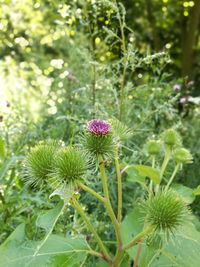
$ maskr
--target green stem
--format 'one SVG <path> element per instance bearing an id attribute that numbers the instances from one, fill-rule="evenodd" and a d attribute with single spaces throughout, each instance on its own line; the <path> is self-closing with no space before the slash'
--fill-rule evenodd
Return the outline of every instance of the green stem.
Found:
<path id="1" fill-rule="evenodd" d="M 105 205 L 107 211 L 113 224 L 117 241 L 117 250 L 115 259 L 117 259 L 118 260 L 123 253 L 122 248 L 122 241 L 120 229 L 118 220 L 117 219 L 112 208 L 110 200 L 108 187 L 107 182 L 107 177 L 105 172 L 105 168 L 104 161 L 102 157 L 103 156 L 99 156 L 99 165 L 102 182 L 103 189 L 106 200 Z M 116 265 L 116 262 L 115 263 Z"/>
<path id="2" fill-rule="evenodd" d="M 103 197 L 95 191 L 89 187 L 80 182 L 78 182 L 78 185 L 85 191 L 89 193 L 99 200 L 100 202 L 105 203 L 105 198 Z"/>
<path id="3" fill-rule="evenodd" d="M 167 147 L 166 150 L 165 156 L 161 167 L 160 174 L 160 181 L 162 180 L 165 170 L 171 157 L 171 152 L 170 148 Z M 159 185 L 157 185 L 156 189 L 157 193 L 159 189 Z"/>
<path id="4" fill-rule="evenodd" d="M 171 177 L 170 178 L 166 186 L 166 189 L 168 189 L 172 182 L 178 170 L 179 170 L 180 164 L 178 164 L 176 165 Z"/>
<path id="5" fill-rule="evenodd" d="M 149 189 L 149 191 L 150 197 L 153 193 L 153 182 L 154 181 L 150 180 Z M 156 155 L 152 156 L 152 168 L 155 168 L 155 156 Z"/>
<path id="6" fill-rule="evenodd" d="M 117 180 L 117 184 L 118 200 L 118 208 L 117 219 L 120 224 L 122 217 L 122 186 L 121 177 L 119 161 L 118 151 L 118 147 L 115 152 L 115 162 L 116 170 Z"/>
<path id="7" fill-rule="evenodd" d="M 161 175 L 160 179 L 162 180 L 163 176 L 164 173 L 166 168 L 171 156 L 171 150 L 168 148 L 166 148 L 166 152 L 165 155 L 161 168 L 160 177 Z"/>
<path id="8" fill-rule="evenodd" d="M 101 239 L 97 233 L 93 226 L 88 218 L 88 215 L 86 215 L 80 204 L 79 204 L 75 198 L 72 198 L 70 202 L 71 204 L 77 211 L 85 222 L 89 230 L 94 236 L 94 237 L 100 248 L 105 256 L 105 259 L 110 262 L 111 260 L 106 248 L 103 243 Z"/>
<path id="9" fill-rule="evenodd" d="M 41 243 L 37 248 L 34 254 L 33 253 L 33 258 L 35 255 L 36 257 L 38 253 L 42 247 L 43 247 L 47 240 L 50 236 L 53 230 L 58 219 L 63 211 L 64 207 L 65 207 L 65 203 L 63 203 L 63 205 L 60 211 L 57 215 L 51 227 L 45 237 Z"/>
<path id="10" fill-rule="evenodd" d="M 125 250 L 129 249 L 135 245 L 140 241 L 154 229 L 154 226 L 150 226 L 148 227 L 143 231 L 136 236 L 133 240 L 123 247 L 124 251 Z"/>

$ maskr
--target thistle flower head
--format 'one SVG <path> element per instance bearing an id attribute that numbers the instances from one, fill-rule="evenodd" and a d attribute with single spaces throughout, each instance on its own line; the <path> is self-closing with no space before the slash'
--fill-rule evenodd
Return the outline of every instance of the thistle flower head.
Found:
<path id="1" fill-rule="evenodd" d="M 155 229 L 158 231 L 164 232 L 168 234 L 173 232 L 176 231 L 179 226 L 183 225 L 184 222 L 187 214 L 188 214 L 188 210 L 184 201 L 180 198 L 176 192 L 170 189 L 171 190 L 167 190 L 163 190 L 158 192 L 155 196 L 150 198 L 145 202 L 141 205 L 142 209 L 142 211 L 145 215 L 145 220 L 151 225 L 155 226 Z"/>
<path id="2" fill-rule="evenodd" d="M 191 163 L 192 163 L 193 159 L 192 155 L 191 155 L 190 151 L 184 148 L 177 148 L 174 152 L 174 160 L 178 163 L 184 164 Z"/>
<path id="3" fill-rule="evenodd" d="M 60 150 L 57 154 L 54 161 L 53 168 L 52 177 L 55 182 L 59 185 L 71 183 L 75 183 L 78 180 L 82 179 L 87 169 L 87 161 L 83 152 L 75 148 L 71 147 L 67 147 Z"/>
<path id="4" fill-rule="evenodd" d="M 113 153 L 115 145 L 113 135 L 111 131 L 111 125 L 105 121 L 95 120 L 93 120 L 88 122 L 87 127 L 87 131 L 85 134 L 82 139 L 82 144 L 86 152 L 89 154 L 93 157 L 95 156 L 95 157 L 99 155 L 108 157 Z"/>
<path id="5" fill-rule="evenodd" d="M 160 142 L 156 140 L 149 140 L 147 143 L 147 150 L 148 154 L 153 156 L 158 155 L 161 151 L 162 148 Z"/>
<path id="6" fill-rule="evenodd" d="M 163 140 L 165 144 L 172 148 L 173 147 L 180 146 L 181 144 L 181 138 L 178 132 L 173 129 L 170 129 L 166 130 L 163 134 Z"/>
<path id="7" fill-rule="evenodd" d="M 54 141 L 50 141 L 52 142 L 42 143 L 38 144 L 38 145 L 31 149 L 26 158 L 24 164 L 24 176 L 26 183 L 30 185 L 37 186 L 37 185 L 42 186 L 47 183 L 48 183 L 50 173 L 52 172 L 52 168 L 56 152 L 57 152 L 58 148 L 58 143 Z"/>
<path id="8" fill-rule="evenodd" d="M 105 121 L 101 120 L 94 119 L 94 120 L 89 121 L 87 125 L 87 128 L 88 132 L 96 136 L 104 136 L 109 134 L 111 129 L 111 125 Z"/>

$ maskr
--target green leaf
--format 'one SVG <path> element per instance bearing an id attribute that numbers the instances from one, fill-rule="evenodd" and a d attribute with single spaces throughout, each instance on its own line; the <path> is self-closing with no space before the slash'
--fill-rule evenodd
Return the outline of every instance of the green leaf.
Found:
<path id="1" fill-rule="evenodd" d="M 193 189 L 193 194 L 196 196 L 200 195 L 200 184 L 194 191 Z"/>
<path id="2" fill-rule="evenodd" d="M 40 241 L 36 241 L 28 240 L 25 234 L 25 225 L 21 224 L 0 247 L 0 267 L 36 267 L 34 266 L 43 267 L 53 267 L 68 266 L 77 267 L 81 266 L 81 263 L 85 261 L 87 254 L 88 246 L 85 240 L 81 238 L 76 238 L 68 237 L 66 238 L 51 234 L 56 222 L 60 215 L 63 209 L 63 201 L 61 201 L 55 208 L 47 212 L 39 217 L 36 223 L 37 226 L 46 229 L 46 235 L 44 239 Z"/>
<path id="3" fill-rule="evenodd" d="M 57 219 L 60 215 L 63 209 L 63 201 L 60 201 L 55 208 L 52 209 L 47 212 L 46 212 L 38 217 L 36 221 L 36 226 L 39 227 L 44 228 L 46 231 L 47 232 L 51 230 L 51 229 L 55 224 L 57 220 Z"/>
<path id="4" fill-rule="evenodd" d="M 73 196 L 74 192 L 74 185 L 72 184 L 65 185 L 64 183 L 64 185 L 56 189 L 49 197 L 50 198 L 51 198 L 56 195 L 57 195 L 63 200 L 65 205 L 69 203 L 70 198 Z"/>
<path id="5" fill-rule="evenodd" d="M 25 235 L 25 225 L 23 224 L 17 227 L 17 228 L 5 242 L 1 245 L 0 250 L 0 267 L 39 267 L 58 267 L 65 266 L 76 267 L 80 267 L 82 263 L 86 257 L 86 252 L 88 249 L 87 244 L 84 239 L 78 238 L 74 239 L 70 237 L 66 238 L 55 235 L 51 235 L 48 239 L 45 244 L 40 251 L 40 253 L 34 256 L 35 251 L 38 245 L 40 245 L 42 241 L 38 242 L 28 240 Z"/>
<path id="6" fill-rule="evenodd" d="M 140 257 L 139 266 L 144 267 L 199 267 L 200 257 L 200 233 L 195 227 L 192 223 L 188 223 L 180 229 L 168 242 L 164 244 L 161 249 L 159 239 L 152 242 L 148 242 L 148 238 L 143 242 L 142 247 L 142 252 Z M 136 209 L 128 215 L 122 223 L 121 227 L 122 233 L 122 237 L 125 244 L 131 241 L 131 239 L 141 231 L 143 226 L 140 213 L 138 209 Z M 126 251 L 129 253 L 130 257 L 134 259 L 138 245 Z"/>
<path id="7" fill-rule="evenodd" d="M 146 188 L 145 178 L 139 175 L 138 173 L 139 172 L 134 169 L 135 168 L 129 167 L 131 168 L 127 167 L 129 168 L 125 168 L 125 171 L 128 175 L 128 179 L 129 181 L 138 183 L 142 186 Z"/>
<path id="8" fill-rule="evenodd" d="M 188 204 L 194 203 L 193 202 L 195 199 L 195 195 L 193 193 L 193 189 L 192 189 L 181 184 L 175 184 L 171 187 L 176 191 L 177 191 L 181 198 Z"/>
<path id="9" fill-rule="evenodd" d="M 3 162 L 5 160 L 6 156 L 6 149 L 4 140 L 0 137 L 0 158 Z"/>
<path id="10" fill-rule="evenodd" d="M 141 165 L 130 165 L 125 168 L 126 172 L 128 171 L 126 170 L 133 169 L 137 171 L 139 176 L 143 178 L 146 178 L 147 177 L 151 179 L 155 184 L 159 184 L 160 182 L 160 174 L 158 170 L 149 166 Z"/>
<path id="11" fill-rule="evenodd" d="M 199 267 L 200 259 L 200 234 L 192 224 L 184 226 L 178 234 L 174 237 L 172 241 L 163 248 L 160 255 L 154 258 L 154 260 L 151 265 L 148 266 L 153 267 L 169 267 L 173 266 L 180 267 Z"/>
<path id="12" fill-rule="evenodd" d="M 21 159 L 23 157 L 18 156 L 14 156 L 10 158 L 5 161 L 4 162 L 0 169 L 0 180 L 4 178 L 5 178 L 6 175 L 9 170 L 14 167 L 15 164 L 17 160 Z"/>

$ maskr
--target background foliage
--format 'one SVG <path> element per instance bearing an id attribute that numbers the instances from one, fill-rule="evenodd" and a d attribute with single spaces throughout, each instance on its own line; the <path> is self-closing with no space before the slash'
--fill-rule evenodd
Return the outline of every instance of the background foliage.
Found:
<path id="1" fill-rule="evenodd" d="M 124 156 L 121 160 L 125 162 L 144 163 L 148 162 L 144 144 L 147 138 L 160 134 L 165 128 L 174 127 L 179 130 L 187 147 L 191 150 L 194 157 L 194 163 L 179 173 L 178 182 L 195 189 L 199 184 L 200 170 L 200 126 L 199 66 L 200 44 L 199 34 L 200 14 L 200 4 L 198 0 L 191 1 L 177 0 L 179 1 L 161 0 L 113 1 L 83 0 L 75 1 L 1 0 L 0 11 L 0 204 L 0 222 L 2 226 L 0 232 L 0 242 L 4 241 L 13 230 L 22 222 L 27 223 L 27 233 L 30 238 L 36 237 L 42 234 L 33 223 L 40 211 L 53 207 L 56 200 L 48 200 L 48 191 L 38 192 L 35 188 L 28 189 L 24 185 L 21 172 L 21 163 L 25 154 L 31 146 L 45 139 L 55 139 L 62 140 L 67 144 L 77 142 L 77 134 L 81 132 L 86 120 L 96 117 L 105 118 L 118 117 L 132 129 L 133 134 L 123 147 Z M 113 234 L 108 225 L 102 222 L 103 208 L 86 194 L 82 197 L 84 203 L 90 203 L 88 209 L 99 232 L 108 240 Z M 56 234 L 66 235 L 69 230 L 73 233 L 82 231 L 83 225 L 69 207 L 60 219 L 55 229 Z M 137 185 L 133 188 L 125 175 L 123 186 L 125 193 L 124 214 L 134 206 L 134 202 L 141 192 Z M 192 205 L 195 215 L 200 216 L 198 197 Z M 113 205 L 116 199 L 115 181 L 111 180 Z M 90 177 L 91 185 L 96 177 Z M 96 182 L 97 191 L 102 189 Z"/>

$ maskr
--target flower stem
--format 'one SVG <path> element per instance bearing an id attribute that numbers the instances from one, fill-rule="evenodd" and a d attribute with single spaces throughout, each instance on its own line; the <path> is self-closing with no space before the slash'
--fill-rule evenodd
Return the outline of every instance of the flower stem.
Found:
<path id="1" fill-rule="evenodd" d="M 150 226 L 148 227 L 140 233 L 131 241 L 126 245 L 122 248 L 125 250 L 129 249 L 135 245 L 140 241 L 154 229 L 154 226 Z"/>
<path id="2" fill-rule="evenodd" d="M 78 210 L 77 211 L 85 222 L 89 230 L 94 236 L 100 248 L 105 256 L 105 257 L 108 261 L 112 261 L 111 260 L 106 248 L 103 243 L 101 239 L 94 228 L 81 206 L 77 201 L 75 198 L 72 198 L 70 202 L 74 209 Z"/>
<path id="3" fill-rule="evenodd" d="M 120 260 L 120 256 L 123 254 L 122 245 L 122 241 L 120 229 L 118 220 L 117 219 L 112 208 L 110 200 L 108 187 L 107 182 L 107 177 L 105 171 L 105 165 L 102 156 L 99 156 L 99 165 L 102 182 L 103 189 L 106 200 L 105 205 L 107 211 L 113 224 L 117 241 L 117 250 L 115 259 Z M 115 264 L 117 264 L 116 261 Z M 118 265 L 113 265 L 116 266 Z"/>
<path id="4" fill-rule="evenodd" d="M 150 197 L 153 193 L 153 182 L 154 181 L 150 180 L 149 189 L 149 191 Z M 153 155 L 152 158 L 152 168 L 155 168 L 155 155 Z"/>
<path id="5" fill-rule="evenodd" d="M 118 148 L 117 148 L 115 152 L 115 162 L 116 170 L 117 180 L 117 184 L 118 200 L 118 208 L 117 219 L 120 224 L 122 217 L 122 186 L 121 177 L 119 161 Z"/>
<path id="6" fill-rule="evenodd" d="M 172 182 L 178 170 L 179 170 L 180 164 L 176 164 L 176 165 L 171 177 L 170 178 L 166 186 L 166 189 L 168 189 Z"/>
<path id="7" fill-rule="evenodd" d="M 160 174 L 160 181 L 162 180 L 165 170 L 171 157 L 171 152 L 170 148 L 167 147 L 166 150 L 165 156 L 161 167 Z M 159 189 L 159 185 L 157 185 L 156 190 L 157 192 Z"/>
<path id="8" fill-rule="evenodd" d="M 103 197 L 99 194 L 89 187 L 80 182 L 78 182 L 78 185 L 85 191 L 89 193 L 98 199 L 100 202 L 105 203 L 105 198 Z"/>

